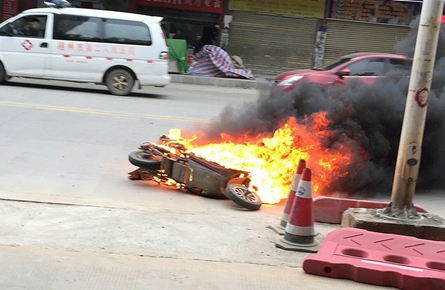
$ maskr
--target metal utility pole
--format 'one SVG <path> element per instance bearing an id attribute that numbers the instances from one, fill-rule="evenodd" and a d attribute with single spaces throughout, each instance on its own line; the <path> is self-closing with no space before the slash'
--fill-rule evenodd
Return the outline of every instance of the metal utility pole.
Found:
<path id="1" fill-rule="evenodd" d="M 424 0 L 423 2 L 414 57 L 402 128 L 394 179 L 391 199 L 391 203 L 382 213 L 389 217 L 404 219 L 415 219 L 420 218 L 413 205 L 413 198 L 419 171 L 422 143 L 433 71 L 440 28 L 440 19 L 443 9 L 443 0 Z"/>

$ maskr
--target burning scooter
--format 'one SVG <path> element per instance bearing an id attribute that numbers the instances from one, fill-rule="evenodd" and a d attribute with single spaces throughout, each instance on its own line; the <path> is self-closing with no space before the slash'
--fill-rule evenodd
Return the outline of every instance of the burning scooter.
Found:
<path id="1" fill-rule="evenodd" d="M 143 180 L 150 180 L 167 185 L 174 186 L 178 189 L 184 189 L 195 194 L 218 199 L 230 199 L 240 206 L 252 211 L 257 210 L 261 207 L 262 203 L 260 198 L 252 187 L 249 172 L 234 169 L 226 168 L 216 163 L 207 160 L 187 151 L 184 145 L 171 139 L 164 134 L 156 143 L 146 142 L 140 145 L 139 150 L 134 151 L 129 154 L 129 162 L 139 168 L 129 173 L 129 178 L 132 180 L 142 179 Z"/>

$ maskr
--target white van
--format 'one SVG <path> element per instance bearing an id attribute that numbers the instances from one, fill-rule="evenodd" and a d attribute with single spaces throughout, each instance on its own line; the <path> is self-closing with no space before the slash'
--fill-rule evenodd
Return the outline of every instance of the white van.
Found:
<path id="1" fill-rule="evenodd" d="M 42 79 L 92 83 L 106 85 L 111 93 L 117 95 L 128 95 L 136 83 L 140 86 L 164 86 L 170 83 L 170 77 L 168 73 L 168 49 L 160 23 L 162 17 L 157 17 L 128 13 L 103 10 L 76 8 L 38 8 L 27 10 L 12 18 L 0 24 L 0 83 L 4 82 L 13 77 L 38 78 Z"/>

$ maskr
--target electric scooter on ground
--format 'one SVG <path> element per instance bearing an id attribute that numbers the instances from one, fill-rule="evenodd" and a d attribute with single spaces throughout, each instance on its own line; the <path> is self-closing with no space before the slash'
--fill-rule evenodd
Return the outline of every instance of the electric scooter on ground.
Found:
<path id="1" fill-rule="evenodd" d="M 259 209 L 262 205 L 262 201 L 253 188 L 250 181 L 249 172 L 235 169 L 226 168 L 216 163 L 207 160 L 187 151 L 183 145 L 165 136 L 162 136 L 156 143 L 146 142 L 140 145 L 139 149 L 130 153 L 128 158 L 130 163 L 140 168 L 129 173 L 130 180 L 150 180 L 167 185 L 174 186 L 178 189 L 183 189 L 195 194 L 217 199 L 230 199 L 243 208 L 254 211 Z"/>

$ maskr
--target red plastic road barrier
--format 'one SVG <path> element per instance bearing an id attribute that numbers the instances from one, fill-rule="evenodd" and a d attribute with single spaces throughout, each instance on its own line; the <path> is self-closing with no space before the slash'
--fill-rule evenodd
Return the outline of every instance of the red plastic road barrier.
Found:
<path id="1" fill-rule="evenodd" d="M 389 202 L 383 202 L 349 199 L 341 198 L 325 197 L 321 196 L 313 199 L 314 220 L 317 222 L 331 223 L 336 224 L 340 224 L 342 219 L 343 212 L 349 208 L 356 208 L 379 209 L 386 208 L 389 204 Z M 425 213 L 427 211 L 418 205 L 414 205 L 417 211 Z"/>
<path id="2" fill-rule="evenodd" d="M 405 290 L 445 290 L 445 242 L 427 240 L 406 236 L 373 232 L 354 228 L 341 228 L 328 234 L 317 254 L 307 256 L 303 263 L 303 269 L 306 273 L 334 278 L 345 278 L 359 282 L 382 286 L 390 286 Z"/>

